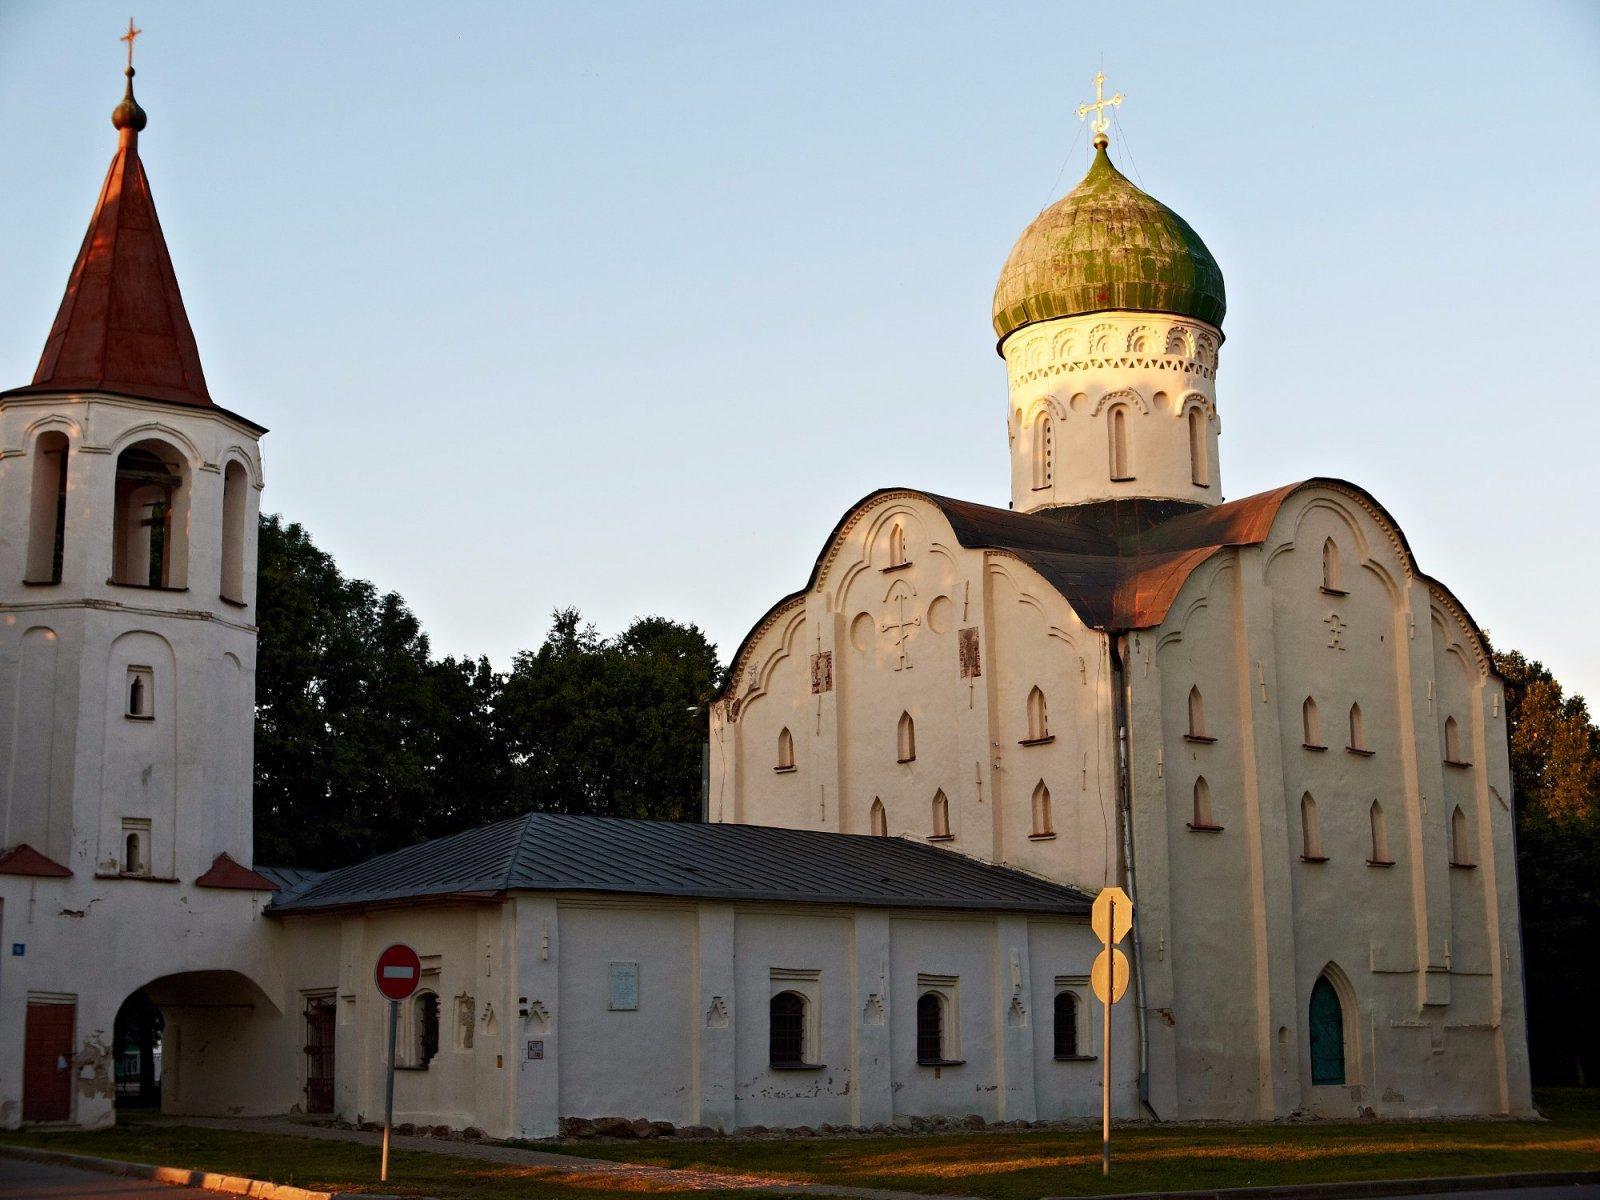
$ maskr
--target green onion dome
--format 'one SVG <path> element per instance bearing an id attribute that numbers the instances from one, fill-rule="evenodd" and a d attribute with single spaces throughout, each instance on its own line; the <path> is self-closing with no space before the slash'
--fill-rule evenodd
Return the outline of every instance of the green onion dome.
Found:
<path id="1" fill-rule="evenodd" d="M 1227 307 L 1221 270 L 1200 237 L 1180 216 L 1133 185 L 1110 161 L 1103 136 L 1096 139 L 1096 157 L 1086 176 L 1068 195 L 1044 210 L 1020 236 L 1001 271 L 994 298 L 993 323 L 1001 342 L 1014 331 L 1033 322 L 1111 310 L 1160 312 L 1195 319 L 1220 328 Z"/>

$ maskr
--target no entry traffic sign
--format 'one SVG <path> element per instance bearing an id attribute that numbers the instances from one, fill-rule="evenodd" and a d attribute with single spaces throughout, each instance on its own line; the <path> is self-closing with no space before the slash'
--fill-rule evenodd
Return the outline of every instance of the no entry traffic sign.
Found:
<path id="1" fill-rule="evenodd" d="M 375 982 L 380 993 L 391 1001 L 403 1001 L 411 996 L 420 982 L 421 967 L 419 955 L 410 947 L 403 944 L 393 944 L 384 950 L 378 958 L 375 970 Z"/>

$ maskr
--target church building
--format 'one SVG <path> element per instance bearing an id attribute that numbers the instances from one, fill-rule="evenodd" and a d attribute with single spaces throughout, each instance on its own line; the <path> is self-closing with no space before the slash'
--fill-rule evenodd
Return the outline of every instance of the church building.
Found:
<path id="1" fill-rule="evenodd" d="M 1115 883 L 1135 899 L 1131 988 L 1112 1016 L 1111 1105 L 1120 1118 L 1257 1120 L 1289 1115 L 1530 1114 L 1504 698 L 1478 628 L 1447 588 L 1422 573 L 1390 515 L 1356 484 L 1319 478 L 1224 502 L 1215 382 L 1225 309 L 1222 272 L 1192 228 L 1117 172 L 1102 128 L 1088 176 L 1026 229 L 1000 273 L 993 318 L 1007 377 L 1013 503 L 1003 510 L 904 487 L 875 490 L 841 518 L 800 590 L 774 604 L 738 649 L 724 694 L 712 703 L 705 821 L 691 825 L 532 813 L 322 874 L 253 861 L 251 788 L 261 427 L 210 394 L 143 167 L 130 52 L 117 149 L 33 381 L 0 396 L 0 1127 L 110 1124 L 120 1097 L 158 1087 L 167 1113 L 381 1118 L 388 1012 L 372 981 L 379 952 L 404 941 L 421 955 L 421 987 L 400 1012 L 396 1121 L 541 1138 L 602 1117 L 703 1129 L 1088 1118 L 1100 1112 L 1104 1041 L 1090 985 L 1092 894 Z"/>

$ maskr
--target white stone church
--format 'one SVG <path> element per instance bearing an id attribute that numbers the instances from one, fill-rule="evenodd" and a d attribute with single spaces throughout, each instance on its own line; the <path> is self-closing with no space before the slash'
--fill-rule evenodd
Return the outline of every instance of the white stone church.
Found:
<path id="1" fill-rule="evenodd" d="M 1319 478 L 1224 502 L 1216 382 L 1225 305 L 1220 269 L 1192 228 L 1117 172 L 1102 133 L 1086 178 L 1025 230 L 1000 274 L 993 316 L 1007 378 L 1013 502 L 1003 510 L 901 487 L 874 491 L 842 517 L 799 589 L 756 622 L 711 713 L 706 822 L 690 825 L 532 814 L 321 875 L 252 860 L 251 784 L 261 427 L 212 398 L 150 195 L 129 68 L 115 155 L 32 383 L 0 394 L 0 1125 L 110 1124 L 119 1092 L 151 1073 L 151 1044 L 121 1045 L 117 1014 L 136 1001 L 160 1011 L 160 1103 L 170 1113 L 381 1116 L 386 1011 L 371 978 L 379 951 L 402 940 L 422 955 L 423 987 L 403 1010 L 396 1120 L 549 1137 L 569 1118 L 619 1117 L 714 1128 L 872 1125 L 935 1115 L 1005 1121 L 1090 1117 L 1101 1108 L 1100 1009 L 1089 993 L 1088 898 L 1112 882 L 1134 896 L 1133 985 L 1113 1014 L 1112 1106 L 1124 1119 L 1531 1113 L 1503 691 L 1476 625 L 1445 586 L 1422 573 L 1395 521 L 1356 484 Z"/>

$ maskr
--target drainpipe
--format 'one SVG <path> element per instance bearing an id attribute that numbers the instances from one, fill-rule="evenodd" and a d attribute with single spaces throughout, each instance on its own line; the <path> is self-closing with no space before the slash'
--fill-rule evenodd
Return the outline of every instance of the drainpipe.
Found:
<path id="1" fill-rule="evenodd" d="M 1131 945 L 1137 995 L 1136 1008 L 1139 1037 L 1138 1097 L 1143 1107 L 1156 1121 L 1161 1119 L 1150 1103 L 1147 994 L 1140 937 L 1139 907 L 1135 876 L 1134 848 L 1131 815 L 1130 741 L 1129 714 L 1131 706 L 1130 682 L 1125 666 L 1128 634 L 1124 632 L 1113 634 L 1108 640 L 1112 680 L 1113 722 L 1117 737 L 1117 800 L 1122 826 L 1123 863 L 1127 890 L 1135 915 L 1131 928 Z"/>

